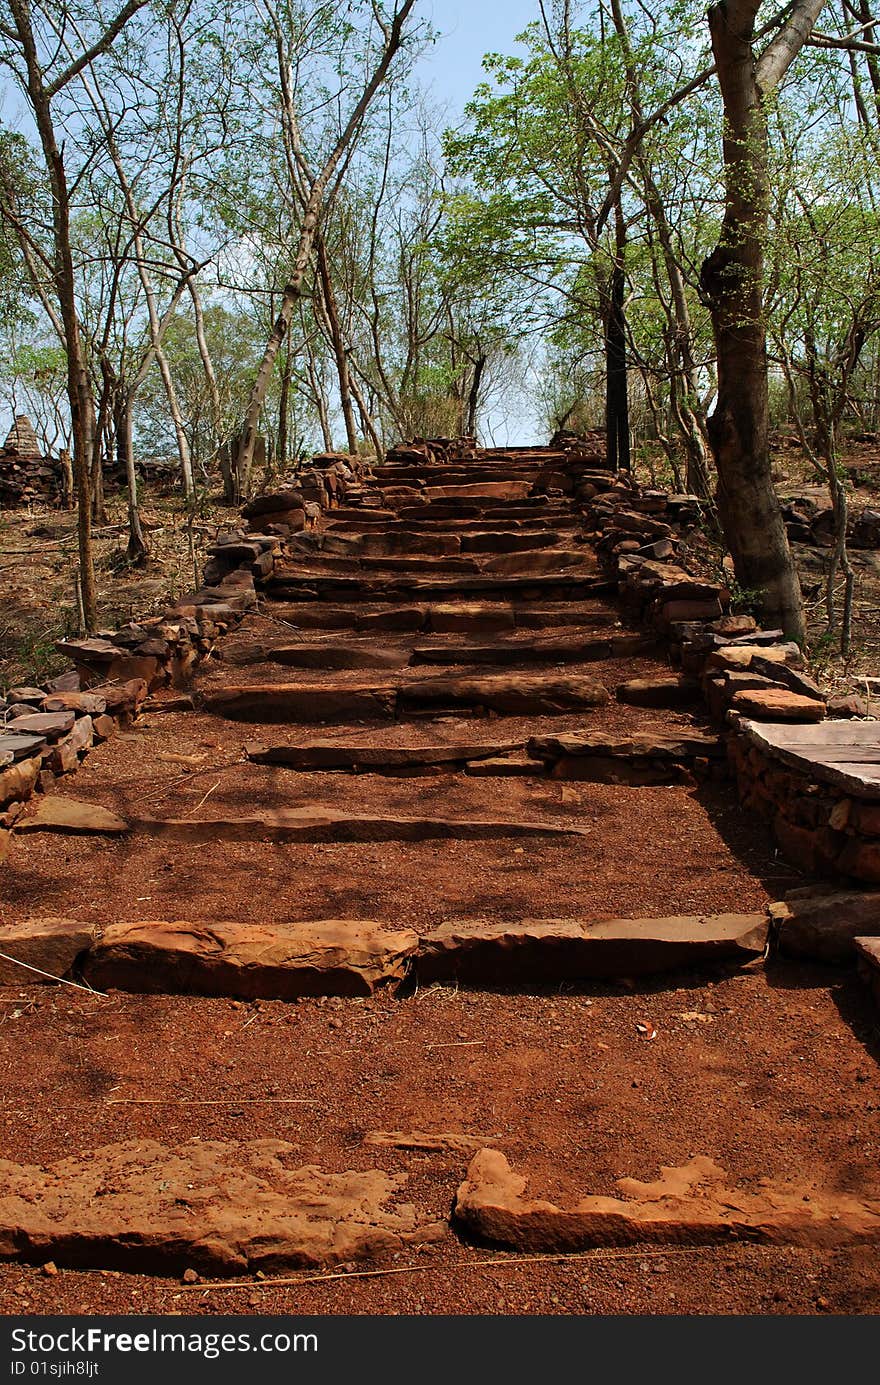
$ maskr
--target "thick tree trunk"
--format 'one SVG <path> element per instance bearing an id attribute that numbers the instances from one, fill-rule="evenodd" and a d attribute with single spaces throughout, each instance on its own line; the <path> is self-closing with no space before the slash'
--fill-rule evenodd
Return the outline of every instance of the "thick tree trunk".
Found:
<path id="1" fill-rule="evenodd" d="M 765 621 L 802 643 L 805 636 L 800 588 L 771 475 L 766 337 L 763 301 L 763 257 L 767 231 L 768 134 L 763 100 L 757 84 L 753 50 L 755 3 L 734 16 L 725 0 L 709 10 L 709 22 L 725 113 L 724 157 L 725 213 L 718 245 L 701 267 L 701 286 L 710 307 L 717 354 L 718 398 L 707 427 L 718 474 L 718 511 L 740 586 L 755 593 Z"/>

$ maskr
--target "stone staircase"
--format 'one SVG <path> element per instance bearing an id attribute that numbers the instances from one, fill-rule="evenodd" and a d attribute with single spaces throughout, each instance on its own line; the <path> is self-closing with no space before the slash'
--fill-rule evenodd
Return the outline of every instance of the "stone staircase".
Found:
<path id="1" fill-rule="evenodd" d="M 857 1177 L 849 1132 L 870 1122 L 862 1040 L 841 1023 L 840 980 L 790 979 L 841 904 L 837 894 L 784 895 L 800 882 L 760 820 L 739 807 L 727 766 L 726 735 L 709 719 L 696 664 L 671 668 L 665 631 L 680 618 L 686 655 L 704 641 L 725 650 L 744 634 L 711 589 L 662 567 L 672 544 L 660 520 L 613 540 L 633 567 L 628 586 L 598 564 L 586 504 L 622 488 L 594 451 L 400 449 L 368 475 L 335 460 L 335 479 L 250 503 L 250 532 L 217 544 L 204 590 L 181 600 L 175 636 L 131 627 L 126 645 L 94 639 L 70 651 L 100 680 L 102 706 L 125 678 L 126 711 L 77 768 L 16 809 L 5 865 L 0 980 L 13 1022 L 27 1025 L 28 1064 L 0 1041 L 10 1095 L 0 1181 L 0 1258 L 60 1263 L 62 1292 L 84 1265 L 82 1301 L 118 1308 L 91 1271 L 100 1266 L 184 1277 L 141 1287 L 140 1305 L 178 1312 L 205 1277 L 330 1268 L 347 1296 L 356 1261 L 418 1253 L 451 1284 L 492 1245 L 516 1249 L 538 1312 L 558 1303 L 570 1272 L 547 1252 L 713 1248 L 713 1260 L 683 1261 L 665 1311 L 702 1305 L 725 1256 L 724 1310 L 755 1311 L 791 1271 L 792 1249 L 844 1294 L 850 1282 L 836 1251 L 880 1238 L 872 1154 Z M 257 1310 L 426 1311 L 405 1280 L 417 1260 L 357 1299 L 303 1299 L 320 1277 L 232 1282 Z M 615 1279 L 606 1306 L 651 1311 L 641 1260 L 634 1290 Z M 789 943 L 782 986 L 760 965 L 779 930 Z M 48 1002 L 18 1001 L 22 987 L 61 977 Z M 469 1287 L 457 1307 L 504 1311 Z M 526 1199 L 521 1164 L 552 1201 Z M 852 933 L 865 933 L 871 905 L 866 895 Z M 646 600 L 619 601 L 639 577 Z M 2 1286 L 28 1270 L 6 1266 Z"/>
<path id="2" fill-rule="evenodd" d="M 469 459 L 397 454 L 349 487 L 311 528 L 292 523 L 293 492 L 251 502 L 251 534 L 216 549 L 217 563 L 254 560 L 263 599 L 203 660 L 187 697 L 159 690 L 148 703 L 143 727 L 86 764 L 65 794 L 79 802 L 77 825 L 44 804 L 25 825 L 29 849 L 51 853 L 50 837 L 80 832 L 76 875 L 106 883 L 107 811 L 123 826 L 115 847 L 137 857 L 151 885 L 109 919 L 84 951 L 78 924 L 65 959 L 63 925 L 49 931 L 56 956 L 100 986 L 273 997 L 436 978 L 535 986 L 760 958 L 769 933 L 762 886 L 716 828 L 725 794 L 724 743 L 708 725 L 689 681 L 672 674 L 655 636 L 623 619 L 584 530 L 584 500 L 616 487 L 599 453 L 483 450 Z M 258 532 L 272 515 L 287 517 L 285 542 Z M 691 861 L 702 853 L 706 879 L 694 875 Z M 745 850 L 759 860 L 763 844 L 753 839 Z M 333 852 L 327 870 L 313 854 Z"/>

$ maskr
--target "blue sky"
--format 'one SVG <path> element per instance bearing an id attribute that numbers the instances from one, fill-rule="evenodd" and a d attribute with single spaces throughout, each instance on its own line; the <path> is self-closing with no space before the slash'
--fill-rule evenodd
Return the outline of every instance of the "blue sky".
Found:
<path id="1" fill-rule="evenodd" d="M 436 98 L 450 103 L 450 114 L 458 115 L 484 75 L 481 66 L 483 55 L 489 52 L 511 53 L 515 51 L 514 38 L 533 20 L 539 17 L 538 0 L 422 0 L 417 7 L 419 13 L 429 20 L 438 34 L 438 41 L 421 61 L 420 74 L 426 86 L 431 87 Z"/>

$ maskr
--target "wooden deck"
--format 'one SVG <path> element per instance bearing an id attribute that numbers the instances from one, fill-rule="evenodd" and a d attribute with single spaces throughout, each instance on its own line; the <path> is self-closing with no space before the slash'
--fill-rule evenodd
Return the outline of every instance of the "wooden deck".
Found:
<path id="1" fill-rule="evenodd" d="M 741 718 L 738 726 L 752 743 L 781 762 L 809 774 L 815 781 L 829 783 L 845 790 L 848 794 L 865 799 L 880 800 L 880 721 L 826 721 L 816 724 L 792 724 L 764 723 Z"/>

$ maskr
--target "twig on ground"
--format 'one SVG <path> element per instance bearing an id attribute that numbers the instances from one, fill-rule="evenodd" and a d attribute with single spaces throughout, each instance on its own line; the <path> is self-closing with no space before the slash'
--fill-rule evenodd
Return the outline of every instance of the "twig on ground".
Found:
<path id="1" fill-rule="evenodd" d="M 96 990 L 90 986 L 74 982 L 22 961 L 1 951 L 0 959 L 4 960 L 18 966 L 56 982 L 101 998 L 106 998 L 105 994 Z"/>
<path id="2" fill-rule="evenodd" d="M 420 1265 L 297 1277 L 181 1285 L 181 1290 L 192 1292 L 205 1292 L 241 1289 L 267 1289 L 363 1278 L 370 1278 L 406 1274 L 456 1272 L 467 1269 L 476 1270 L 488 1267 L 517 1267 L 539 1263 L 634 1258 L 653 1254 L 663 1256 L 696 1254 L 718 1248 L 708 1245 L 681 1247 L 660 1246 L 656 1244 L 624 1249 L 611 1249 L 599 1248 L 587 1251 L 540 1255 L 527 1255 L 458 1262 L 453 1265 Z"/>

